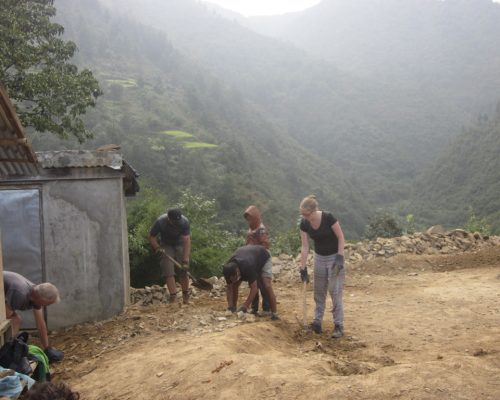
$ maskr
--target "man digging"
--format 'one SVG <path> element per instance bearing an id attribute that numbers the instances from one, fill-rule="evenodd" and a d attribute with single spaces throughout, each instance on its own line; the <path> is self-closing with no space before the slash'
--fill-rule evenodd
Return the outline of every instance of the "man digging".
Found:
<path id="1" fill-rule="evenodd" d="M 246 313 L 258 291 L 258 285 L 257 281 L 260 280 L 262 287 L 266 290 L 272 314 L 271 319 L 278 320 L 276 298 L 272 286 L 272 266 L 271 257 L 266 248 L 260 245 L 246 245 L 237 249 L 223 267 L 223 273 L 227 283 L 227 294 L 228 310 L 235 313 L 237 309 L 238 293 L 239 287 L 242 281 L 248 282 L 250 291 L 246 300 L 237 310 Z"/>
<path id="2" fill-rule="evenodd" d="M 183 302 L 186 305 L 189 301 L 189 280 L 188 275 L 190 250 L 191 244 L 190 227 L 188 219 L 182 215 L 181 210 L 175 208 L 168 210 L 166 214 L 161 215 L 155 222 L 151 228 L 149 234 L 149 241 L 153 249 L 160 257 L 160 261 L 161 271 L 169 292 L 169 302 L 173 304 L 176 300 L 176 291 L 175 274 L 178 274 L 182 290 Z M 175 265 L 173 259 L 182 265 L 182 269 Z M 159 233 L 161 246 L 156 238 Z M 171 256 L 166 258 L 165 254 Z"/>

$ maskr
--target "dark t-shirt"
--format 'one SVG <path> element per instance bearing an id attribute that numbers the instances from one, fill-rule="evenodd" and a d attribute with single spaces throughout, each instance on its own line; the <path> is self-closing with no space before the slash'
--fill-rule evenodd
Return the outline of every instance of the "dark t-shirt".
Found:
<path id="1" fill-rule="evenodd" d="M 18 273 L 8 271 L 4 271 L 3 274 L 4 283 L 5 303 L 8 304 L 13 311 L 18 310 L 40 309 L 41 307 L 32 303 L 30 299 L 32 288 L 35 284 Z"/>
<path id="2" fill-rule="evenodd" d="M 234 261 L 238 264 L 242 281 L 246 281 L 250 284 L 255 281 L 262 272 L 264 266 L 270 257 L 270 255 L 266 248 L 260 245 L 247 245 L 239 248 L 235 251 L 229 261 Z"/>
<path id="3" fill-rule="evenodd" d="M 186 236 L 190 235 L 190 227 L 188 219 L 184 216 L 181 216 L 181 219 L 178 224 L 174 225 L 168 219 L 167 214 L 163 214 L 157 219 L 151 228 L 149 234 L 155 237 L 160 233 L 160 244 L 173 246 L 177 245 L 182 244 L 182 236 Z"/>
<path id="4" fill-rule="evenodd" d="M 316 230 L 312 228 L 310 223 L 306 219 L 302 219 L 300 225 L 300 229 L 308 234 L 314 242 L 314 249 L 317 254 L 325 256 L 335 254 L 338 252 L 338 239 L 332 230 L 331 226 L 337 222 L 337 219 L 329 212 L 323 211 L 322 213 L 320 226 Z"/>

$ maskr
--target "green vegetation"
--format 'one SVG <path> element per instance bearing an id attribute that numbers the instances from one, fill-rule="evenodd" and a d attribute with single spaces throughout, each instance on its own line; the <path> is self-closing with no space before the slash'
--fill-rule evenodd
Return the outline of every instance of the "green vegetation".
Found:
<path id="1" fill-rule="evenodd" d="M 241 212 L 250 204 L 258 205 L 272 234 L 273 252 L 298 252 L 299 238 L 296 223 L 298 202 L 307 194 L 317 194 L 321 209 L 331 211 L 340 220 L 347 240 L 361 238 L 374 209 L 390 210 L 402 218 L 382 231 L 408 232 L 439 223 L 453 227 L 465 225 L 469 205 L 498 232 L 500 227 L 500 206 L 498 202 L 498 132 L 492 119 L 481 122 L 480 136 L 473 125 L 466 136 L 457 139 L 459 128 L 476 110 L 486 110 L 490 101 L 500 93 L 500 77 L 494 71 L 498 48 L 489 38 L 499 34 L 498 5 L 480 4 L 478 14 L 489 18 L 481 27 L 470 22 L 466 2 L 438 2 L 446 21 L 450 15 L 462 16 L 446 32 L 445 43 L 427 31 L 422 49 L 440 57 L 423 57 L 417 62 L 398 62 L 413 54 L 391 54 L 382 46 L 360 55 L 367 61 L 355 64 L 362 68 L 377 59 L 391 60 L 373 75 L 337 69 L 332 63 L 310 57 L 308 53 L 256 34 L 210 13 L 194 1 L 162 2 L 119 0 L 82 0 L 78 2 L 58 2 L 58 21 L 68 28 L 65 36 L 80 45 L 73 62 L 78 65 L 91 67 L 105 91 L 101 101 L 85 117 L 86 125 L 96 136 L 82 147 L 93 149 L 108 142 L 120 144 L 125 157 L 170 205 L 181 202 L 185 192 L 213 201 L 210 211 L 221 228 L 236 235 L 246 228 Z M 62 142 L 50 136 L 34 135 L 35 150 L 74 148 L 75 142 Z M 351 34 L 322 38 L 329 42 L 358 52 L 361 47 L 353 44 Z M 475 36 L 475 46 L 463 40 L 460 30 L 481 32 L 487 25 L 490 33 Z M 193 265 L 199 275 L 214 269 L 219 260 L 206 265 Z M 118 8 L 132 11 L 127 20 L 113 11 Z M 431 18 L 426 3 L 417 15 Z M 407 36 L 395 34 L 395 40 L 408 44 Z M 213 146 L 208 150 L 196 150 L 200 144 Z M 159 30 L 142 26 L 141 19 Z M 444 150 L 439 164 L 431 165 Z M 399 2 L 390 2 L 390 7 L 400 7 Z M 381 24 L 390 25 L 381 15 Z M 192 26 L 200 33 L 193 37 Z M 370 7 L 381 7 L 385 0 Z M 451 141 L 452 151 L 445 148 Z"/>
<path id="2" fill-rule="evenodd" d="M 116 84 L 125 87 L 125 88 L 137 86 L 137 83 L 135 79 L 130 78 L 128 79 L 107 79 L 106 81 L 111 84 Z"/>
<path id="3" fill-rule="evenodd" d="M 217 145 L 215 144 L 206 143 L 202 142 L 184 142 L 183 145 L 183 147 L 187 149 L 202 148 L 210 148 L 217 147 Z"/>
<path id="4" fill-rule="evenodd" d="M 492 231 L 491 225 L 487 222 L 486 218 L 478 218 L 474 212 L 471 207 L 468 219 L 464 227 L 465 230 L 473 233 L 478 232 L 483 235 L 491 235 Z"/>
<path id="5" fill-rule="evenodd" d="M 500 103 L 492 116 L 481 115 L 476 122 L 464 130 L 450 145 L 447 151 L 433 163 L 427 169 L 415 186 L 414 199 L 411 206 L 418 218 L 423 222 L 438 221 L 450 227 L 465 226 L 480 228 L 492 233 L 500 233 L 500 156 Z"/>
<path id="6" fill-rule="evenodd" d="M 178 138 L 190 138 L 194 135 L 183 131 L 175 130 L 167 130 L 165 131 L 161 131 L 160 133 L 164 134 Z"/>
<path id="7" fill-rule="evenodd" d="M 366 228 L 364 237 L 370 240 L 378 238 L 389 238 L 401 236 L 403 233 L 403 229 L 400 224 L 398 220 L 395 216 L 385 212 L 379 212 L 372 218 Z"/>
<path id="8" fill-rule="evenodd" d="M 96 99 L 101 93 L 98 83 L 90 70 L 86 69 L 79 72 L 75 65 L 68 63 L 75 53 L 76 45 L 70 41 L 65 41 L 60 38 L 64 30 L 61 25 L 49 21 L 57 13 L 52 0 L 22 1 L 14 0 L 3 0 L 0 9 L 0 81 L 7 89 L 9 95 L 15 104 L 17 111 L 24 126 L 33 128 L 40 132 L 51 132 L 61 137 L 66 138 L 72 135 L 82 142 L 91 137 L 91 133 L 85 129 L 81 116 L 85 113 L 88 107 L 95 107 Z"/>
<path id="9" fill-rule="evenodd" d="M 149 185 L 145 185 L 137 199 L 131 200 L 127 203 L 128 213 L 129 247 L 131 275 L 131 283 L 133 287 L 143 287 L 144 285 L 161 284 L 158 258 L 153 252 L 148 241 L 149 231 L 154 221 L 170 207 L 179 207 L 183 213 L 190 221 L 192 246 L 190 266 L 191 272 L 196 277 L 220 276 L 222 266 L 236 248 L 243 244 L 243 239 L 225 230 L 217 219 L 215 201 L 187 191 L 182 193 L 178 203 L 172 203 L 160 192 Z"/>
<path id="10" fill-rule="evenodd" d="M 286 254 L 295 256 L 299 254 L 301 245 L 299 226 L 295 226 L 297 227 L 292 228 L 287 231 L 277 233 L 276 236 L 271 237 L 271 252 L 274 256 L 278 256 L 281 254 Z"/>

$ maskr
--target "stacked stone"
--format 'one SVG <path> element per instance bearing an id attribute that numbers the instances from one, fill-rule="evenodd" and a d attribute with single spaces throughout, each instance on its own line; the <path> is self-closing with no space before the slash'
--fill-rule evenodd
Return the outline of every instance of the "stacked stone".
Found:
<path id="1" fill-rule="evenodd" d="M 477 232 L 471 233 L 461 229 L 456 229 L 446 232 L 438 226 L 435 226 L 426 231 L 394 238 L 380 238 L 370 241 L 367 240 L 353 244 L 346 244 L 345 248 L 348 262 L 355 263 L 379 257 L 390 257 L 400 254 L 449 254 L 467 251 L 477 250 L 483 247 L 500 245 L 500 237 L 496 236 L 484 236 Z"/>

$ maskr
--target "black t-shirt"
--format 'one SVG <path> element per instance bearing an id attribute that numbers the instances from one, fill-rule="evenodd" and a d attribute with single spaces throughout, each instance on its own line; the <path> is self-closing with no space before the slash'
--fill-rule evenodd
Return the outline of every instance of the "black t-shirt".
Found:
<path id="1" fill-rule="evenodd" d="M 181 216 L 181 220 L 176 224 L 172 224 L 172 222 L 168 220 L 167 214 L 163 214 L 157 219 L 151 228 L 149 234 L 156 237 L 159 233 L 161 237 L 160 241 L 162 245 L 168 245 L 173 246 L 182 244 L 182 236 L 186 236 L 190 235 L 190 227 L 188 219 L 184 216 Z"/>
<path id="2" fill-rule="evenodd" d="M 322 213 L 320 226 L 316 230 L 312 228 L 310 223 L 306 219 L 302 219 L 300 225 L 300 229 L 308 234 L 314 242 L 314 249 L 317 254 L 325 256 L 335 254 L 338 252 L 338 239 L 331 228 L 338 220 L 329 212 L 323 211 Z"/>
<path id="3" fill-rule="evenodd" d="M 229 261 L 233 261 L 237 263 L 239 268 L 242 281 L 246 281 L 250 284 L 255 281 L 262 272 L 263 267 L 269 259 L 270 255 L 266 248 L 260 245 L 247 245 L 239 248 L 235 251 Z"/>

